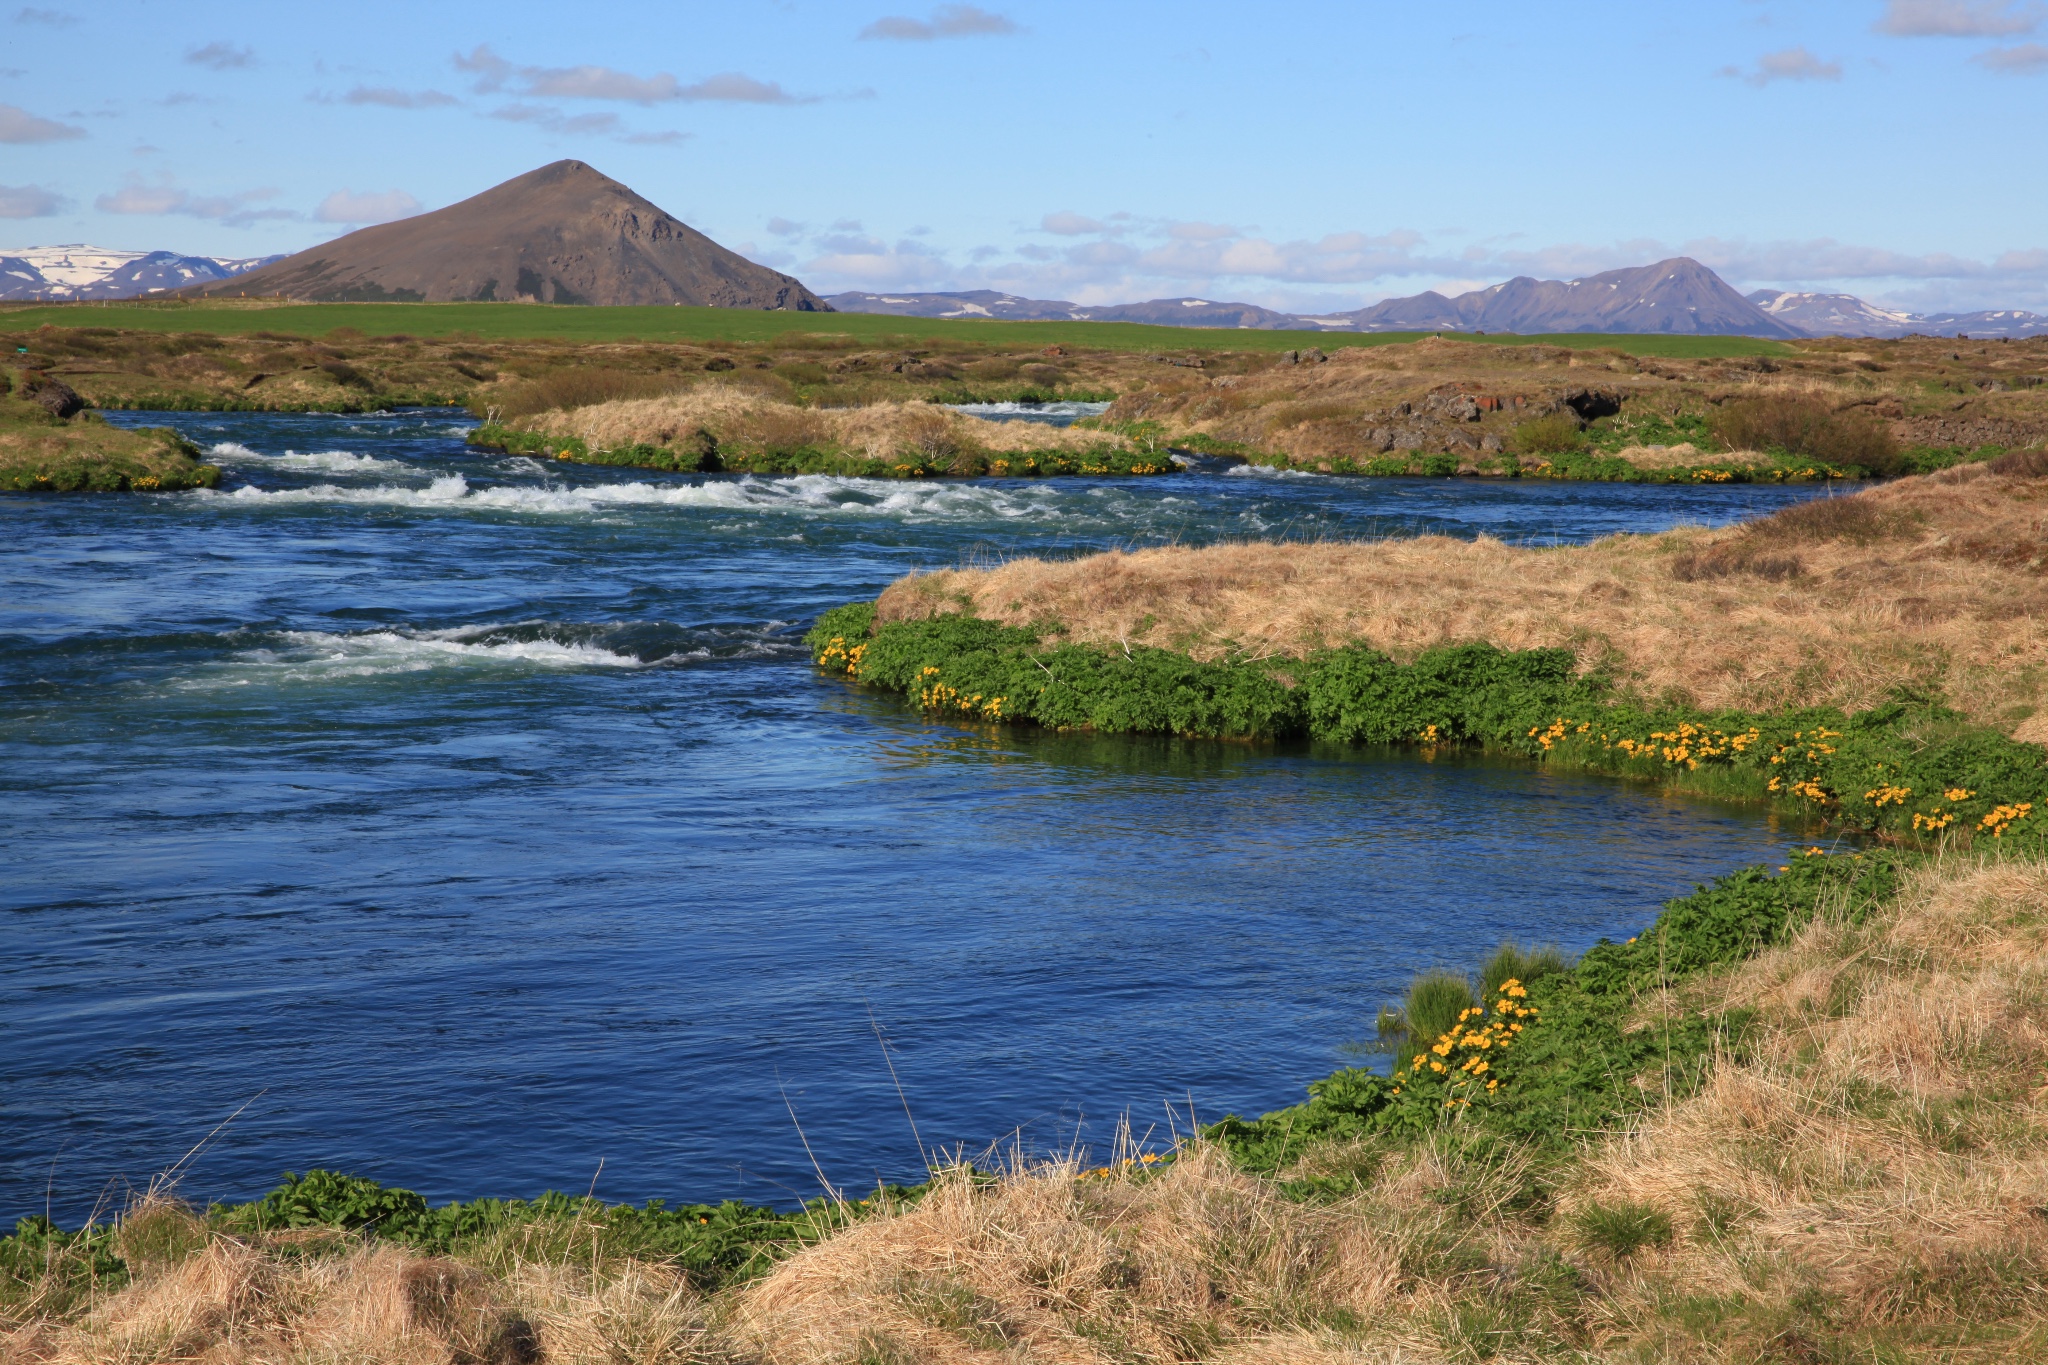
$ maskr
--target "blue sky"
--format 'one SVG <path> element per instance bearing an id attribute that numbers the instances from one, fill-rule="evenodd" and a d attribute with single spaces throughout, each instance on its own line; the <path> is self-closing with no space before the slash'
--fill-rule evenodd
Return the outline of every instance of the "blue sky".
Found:
<path id="1" fill-rule="evenodd" d="M 1738 285 L 1843 291 L 1918 309 L 2048 305 L 2048 3 L 2031 0 L 1631 3 L 1247 3 L 1000 0 L 981 6 L 854 2 L 356 3 L 344 7 L 168 0 L 42 0 L 0 11 L 0 247 L 72 242 L 234 257 L 298 250 L 372 221 L 448 204 L 556 158 L 584 159 L 712 236 L 821 290 L 994 288 L 1091 303 L 1192 294 L 1313 310 L 1527 274 L 1565 277 L 1684 253 L 1703 259 Z"/>

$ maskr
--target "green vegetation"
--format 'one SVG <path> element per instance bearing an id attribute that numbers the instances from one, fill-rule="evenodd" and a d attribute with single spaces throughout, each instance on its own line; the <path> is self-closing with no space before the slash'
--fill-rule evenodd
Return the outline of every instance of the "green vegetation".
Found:
<path id="1" fill-rule="evenodd" d="M 0 372 L 0 492 L 78 492 L 165 491 L 218 485 L 221 471 L 198 461 L 199 449 L 168 428 L 131 431 L 114 428 L 94 413 L 84 412 L 67 419 L 56 416 L 37 403 L 8 395 L 19 384 Z"/>
<path id="2" fill-rule="evenodd" d="M 0 307 L 0 330 L 88 326 L 233 335 L 268 332 L 312 339 L 345 327 L 372 335 L 400 333 L 420 338 L 547 339 L 588 342 L 648 341 L 770 343 L 802 335 L 842 336 L 870 346 L 939 342 L 1028 347 L 1059 345 L 1145 351 L 1282 351 L 1318 347 L 1376 346 L 1414 341 L 1430 333 L 1345 333 L 1181 328 L 1123 323 L 926 319 L 874 314 L 814 313 L 683 307 L 616 307 L 491 303 L 284 303 L 219 301 L 127 301 L 91 304 L 40 304 Z M 1566 334 L 1528 337 L 1487 336 L 1489 344 L 1565 346 L 1673 358 L 1788 354 L 1785 344 L 1755 338 Z"/>
<path id="3" fill-rule="evenodd" d="M 1302 658 L 1198 660 L 1153 646 L 1116 650 L 1065 642 L 1055 633 L 957 615 L 877 624 L 873 604 L 856 604 L 823 613 L 807 639 L 818 665 L 857 682 L 903 693 L 931 714 L 973 721 L 1030 720 L 1050 727 L 1239 738 L 1303 736 L 1345 743 L 1468 745 L 1574 769 L 1605 772 L 1707 796 L 1767 801 L 1803 818 L 1907 840 L 2048 835 L 2048 771 L 2042 750 L 1992 731 L 1925 697 L 1906 697 L 1853 715 L 1824 706 L 1764 714 L 1660 705 L 1620 695 L 1598 676 L 1580 676 L 1567 649 L 1505 651 L 1477 643 L 1430 650 L 1405 665 L 1363 645 L 1321 650 Z"/>

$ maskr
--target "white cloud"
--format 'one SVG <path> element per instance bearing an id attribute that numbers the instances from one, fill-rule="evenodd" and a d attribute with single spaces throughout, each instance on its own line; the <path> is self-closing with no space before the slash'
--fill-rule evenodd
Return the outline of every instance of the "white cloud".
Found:
<path id="1" fill-rule="evenodd" d="M 1759 58 L 1754 69 L 1745 74 L 1735 67 L 1724 67 L 1717 74 L 1729 77 L 1740 76 L 1744 83 L 1754 87 L 1762 87 L 1776 81 L 1839 81 L 1842 75 L 1840 63 L 1824 61 L 1800 45 L 1764 55 Z"/>
<path id="2" fill-rule="evenodd" d="M 725 72 L 681 88 L 675 97 L 683 100 L 785 104 L 818 102 L 816 96 L 792 96 L 774 82 L 761 82 L 738 72 Z"/>
<path id="3" fill-rule="evenodd" d="M 514 70 L 513 64 L 498 56 L 487 44 L 479 44 L 468 54 L 456 53 L 451 61 L 457 69 L 479 76 L 475 88 L 478 93 L 490 93 L 501 89 Z"/>
<path id="4" fill-rule="evenodd" d="M 858 36 L 866 40 L 926 41 L 947 38 L 1004 35 L 1020 32 L 1018 24 L 1004 16 L 967 4 L 946 4 L 936 8 L 928 19 L 920 20 L 904 16 L 888 16 L 869 24 Z"/>
<path id="5" fill-rule="evenodd" d="M 188 63 L 208 67 L 217 71 L 242 68 L 252 65 L 254 57 L 253 50 L 247 47 L 237 47 L 229 43 L 217 41 L 187 52 L 184 60 Z"/>
<path id="6" fill-rule="evenodd" d="M 37 24 L 61 27 L 79 22 L 77 16 L 58 10 L 42 8 L 28 7 L 18 11 L 14 17 L 16 23 Z"/>
<path id="7" fill-rule="evenodd" d="M 599 66 L 586 65 L 570 68 L 526 68 L 521 74 L 525 87 L 523 93 L 533 97 L 606 100 L 646 104 L 676 99 L 680 88 L 676 78 L 665 73 L 645 78 Z"/>
<path id="8" fill-rule="evenodd" d="M 2005 48 L 1994 48 L 1976 55 L 1971 60 L 1996 73 L 2014 75 L 2036 74 L 2048 69 L 2048 46 L 2040 43 L 2028 43 Z"/>
<path id="9" fill-rule="evenodd" d="M 340 102 L 353 105 L 367 105 L 403 109 L 420 109 L 455 105 L 459 102 L 445 93 L 433 90 L 409 91 L 388 87 L 369 87 L 358 85 L 341 97 Z"/>
<path id="10" fill-rule="evenodd" d="M 1108 233 L 1112 229 L 1104 222 L 1070 211 L 1062 211 L 1046 214 L 1039 225 L 1043 231 L 1059 235 L 1079 235 Z"/>
<path id="11" fill-rule="evenodd" d="M 228 195 L 195 196 L 165 176 L 152 185 L 133 175 L 120 190 L 97 197 L 94 206 L 103 212 L 127 215 L 183 215 L 221 223 L 230 226 L 244 226 L 258 221 L 300 219 L 300 213 L 284 209 L 257 209 L 253 205 L 276 197 L 276 189 L 265 188 Z"/>
<path id="12" fill-rule="evenodd" d="M 23 219 L 52 216 L 66 208 L 66 201 L 56 194 L 35 185 L 19 186 L 0 185 L 0 219 Z"/>
<path id="13" fill-rule="evenodd" d="M 1890 0 L 1883 14 L 1874 26 L 1877 32 L 1902 37 L 2007 37 L 2034 32 L 2043 18 L 2043 6 L 2038 3 L 2017 4 L 2009 0 Z"/>
<path id="14" fill-rule="evenodd" d="M 621 129 L 619 116 L 608 112 L 568 116 L 558 110 L 543 106 L 516 103 L 501 107 L 491 112 L 491 117 L 507 121 L 529 124 L 558 135 L 590 135 L 614 133 Z"/>
<path id="15" fill-rule="evenodd" d="M 689 133 L 675 130 L 629 133 L 621 135 L 618 140 L 623 143 L 635 145 L 656 145 L 663 146 L 678 145 L 690 139 L 693 135 Z"/>
<path id="16" fill-rule="evenodd" d="M 84 137 L 86 133 L 84 129 L 41 118 L 13 105 L 0 104 L 0 143 L 17 144 L 41 143 Z"/>
<path id="17" fill-rule="evenodd" d="M 780 237 L 788 237 L 798 235 L 804 231 L 804 224 L 779 217 L 770 217 L 766 224 L 766 231 L 772 235 Z"/>
<path id="18" fill-rule="evenodd" d="M 381 224 L 411 217 L 421 212 L 423 206 L 414 196 L 402 190 L 356 193 L 346 188 L 329 194 L 314 211 L 313 218 L 320 222 L 359 225 Z"/>
<path id="19" fill-rule="evenodd" d="M 774 82 L 757 80 L 740 72 L 722 72 L 688 84 L 665 72 L 645 77 L 598 65 L 563 67 L 516 66 L 495 53 L 488 45 L 480 44 L 468 54 L 457 53 L 452 60 L 457 69 L 478 76 L 475 88 L 480 94 L 499 91 L 515 80 L 520 84 L 516 94 L 535 99 L 587 99 L 648 105 L 672 101 L 789 104 L 817 102 L 815 97 L 793 95 Z"/>

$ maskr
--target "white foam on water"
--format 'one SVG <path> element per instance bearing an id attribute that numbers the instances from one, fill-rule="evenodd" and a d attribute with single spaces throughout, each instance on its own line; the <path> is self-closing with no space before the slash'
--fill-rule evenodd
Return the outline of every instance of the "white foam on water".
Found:
<path id="1" fill-rule="evenodd" d="M 638 658 L 592 645 L 541 638 L 490 643 L 471 642 L 491 630 L 473 628 L 430 632 L 378 631 L 350 634 L 313 631 L 281 632 L 278 645 L 241 651 L 178 685 L 187 690 L 206 690 L 259 683 L 314 682 L 415 673 L 446 668 L 509 666 L 550 669 L 603 668 L 639 668 L 648 666 Z"/>
<path id="2" fill-rule="evenodd" d="M 245 486 L 226 491 L 200 491 L 200 496 L 243 505 L 304 504 L 351 504 L 454 511 L 486 510 L 536 514 L 593 514 L 637 508 L 702 508 L 728 511 L 785 512 L 808 516 L 879 516 L 908 521 L 1011 520 L 1055 520 L 1072 512 L 1066 493 L 1084 491 L 1080 484 L 1067 491 L 1045 482 L 1008 487 L 962 482 L 873 480 L 829 475 L 708 480 L 700 483 L 524 484 L 472 488 L 462 474 L 435 476 L 425 488 L 384 485 L 351 488 L 328 483 L 293 489 L 267 489 Z"/>
<path id="3" fill-rule="evenodd" d="M 1283 469 L 1257 464 L 1246 463 L 1232 466 L 1223 472 L 1229 476 L 1307 479 L 1327 478 L 1328 477 L 1314 472 L 1290 469 Z"/>
<path id="4" fill-rule="evenodd" d="M 1067 426 L 1081 418 L 1100 415 L 1112 405 L 1107 402 L 1087 402 L 1075 400 L 1057 400 L 1040 403 L 1026 403 L 1011 401 L 946 405 L 963 414 L 993 421 L 1028 421 L 1057 426 Z"/>
<path id="5" fill-rule="evenodd" d="M 306 452 L 287 451 L 280 455 L 266 455 L 236 442 L 228 441 L 214 444 L 207 453 L 221 462 L 262 468 L 336 474 L 348 474 L 407 470 L 411 467 L 400 461 L 388 460 L 341 450 Z"/>

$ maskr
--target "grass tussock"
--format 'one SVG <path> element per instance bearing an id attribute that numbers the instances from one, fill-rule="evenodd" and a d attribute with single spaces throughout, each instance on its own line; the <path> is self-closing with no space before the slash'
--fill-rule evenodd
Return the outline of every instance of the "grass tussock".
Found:
<path id="1" fill-rule="evenodd" d="M 486 427 L 472 439 L 567 458 L 674 469 L 776 473 L 823 472 L 905 477 L 940 475 L 1149 474 L 1171 471 L 1170 459 L 1113 433 L 1019 422 L 990 422 L 926 402 L 880 401 L 852 407 L 804 407 L 747 385 L 716 380 L 657 398 L 623 399 L 544 413 L 510 429 Z"/>
<path id="2" fill-rule="evenodd" d="M 1996 1361 L 2038 1358 L 2048 1342 L 2048 860 L 1951 853 L 1911 862 L 1875 901 L 1824 893 L 1850 883 L 1815 874 L 1808 916 L 1772 946 L 1669 981 L 1647 976 L 1616 1002 L 1637 1036 L 1722 1020 L 1701 1082 L 1660 1102 L 1655 1064 L 1622 1078 L 1641 1096 L 1628 1120 L 1595 1119 L 1520 1141 L 1470 1107 L 1443 1109 L 1423 1130 L 1326 1136 L 1289 1144 L 1278 1168 L 1241 1161 L 1228 1141 L 1192 1140 L 1155 1165 L 1123 1149 L 1104 1167 L 1063 1160 L 939 1172 L 917 1201 L 889 1201 L 745 1280 L 699 1289 L 669 1265 L 510 1236 L 437 1256 L 330 1230 L 235 1234 L 162 1200 L 132 1210 L 118 1228 L 128 1273 L 103 1289 L 9 1299 L 0 1359 L 70 1365 L 163 1361 L 755 1362 L 759 1364 L 1202 1361 L 1224 1362 L 1651 1361 Z M 1569 982 L 1548 992 L 1539 1030 L 1569 1028 Z"/>
<path id="3" fill-rule="evenodd" d="M 1860 711 L 1904 692 L 1937 694 L 1974 719 L 2039 743 L 2048 737 L 2048 486 L 2025 457 L 2010 456 L 1799 505 L 1742 527 L 1614 537 L 1586 546 L 1536 549 L 1432 536 L 1370 543 L 1246 543 L 1105 553 L 1064 561 L 1023 558 L 999 566 L 919 575 L 892 584 L 877 604 L 880 620 L 916 620 L 956 611 L 1011 625 L 1056 626 L 1067 641 L 1120 649 L 1149 644 L 1201 659 L 1297 657 L 1355 642 L 1404 658 L 1477 640 L 1507 649 L 1563 648 L 1634 695 L 1719 710 L 1825 705 Z"/>

